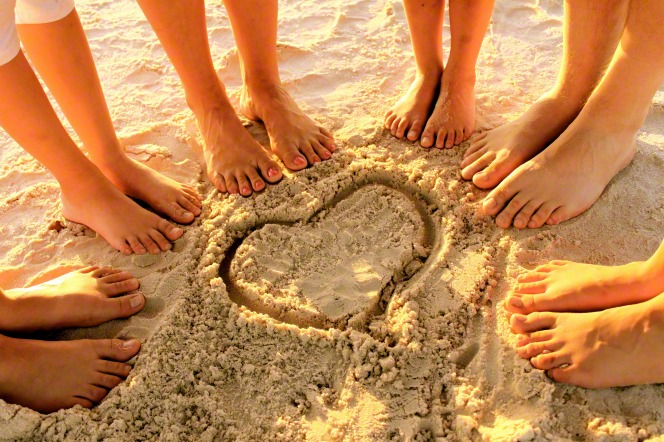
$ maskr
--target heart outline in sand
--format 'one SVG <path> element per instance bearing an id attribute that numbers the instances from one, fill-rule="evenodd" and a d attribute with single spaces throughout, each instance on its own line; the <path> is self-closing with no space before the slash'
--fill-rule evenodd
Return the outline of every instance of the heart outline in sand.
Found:
<path id="1" fill-rule="evenodd" d="M 286 222 L 280 221 L 269 221 L 256 224 L 246 229 L 225 252 L 219 268 L 219 275 L 225 283 L 229 298 L 235 303 L 258 313 L 265 314 L 277 321 L 291 324 L 301 328 L 312 327 L 322 329 L 336 328 L 343 330 L 349 327 L 355 329 L 363 330 L 370 321 L 385 314 L 396 290 L 405 290 L 416 276 L 429 266 L 434 250 L 439 249 L 440 236 L 433 219 L 433 215 L 437 209 L 431 209 L 431 204 L 427 197 L 417 190 L 394 184 L 389 180 L 375 178 L 366 180 L 340 192 L 330 201 L 304 219 Z M 392 279 L 384 284 L 378 297 L 368 310 L 354 317 L 334 321 L 322 314 L 309 311 L 278 309 L 245 294 L 232 279 L 231 267 L 238 250 L 250 235 L 267 227 L 276 226 L 289 228 L 295 225 L 308 226 L 322 211 L 331 212 L 339 204 L 367 186 L 382 186 L 407 198 L 424 225 L 424 231 L 421 240 L 427 252 L 420 255 L 419 262 L 412 266 L 415 271 L 407 271 L 408 263 L 393 275 Z"/>

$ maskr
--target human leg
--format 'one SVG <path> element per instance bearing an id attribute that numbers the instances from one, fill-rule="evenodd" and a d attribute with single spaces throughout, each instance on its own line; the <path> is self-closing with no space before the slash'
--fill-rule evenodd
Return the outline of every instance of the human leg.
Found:
<path id="1" fill-rule="evenodd" d="M 606 73 L 577 118 L 554 143 L 531 160 L 522 165 L 488 195 L 483 204 L 484 212 L 496 216 L 496 225 L 505 228 L 514 223 L 516 227 L 539 227 L 544 223 L 554 225 L 581 214 L 595 202 L 611 179 L 630 162 L 635 153 L 636 134 L 646 118 L 652 98 L 664 79 L 664 28 L 660 25 L 664 19 L 664 3 L 653 0 L 639 0 L 630 2 L 626 26 L 619 46 Z"/>
<path id="2" fill-rule="evenodd" d="M 474 130 L 475 118 L 475 66 L 493 8 L 493 0 L 477 0 L 460 2 L 452 0 L 450 4 L 450 20 L 451 42 L 450 54 L 441 83 L 440 92 L 435 106 L 422 134 L 422 147 L 450 147 L 468 139 Z"/>
<path id="3" fill-rule="evenodd" d="M 136 340 L 109 340 L 45 341 L 11 338 L 0 334 L 0 397 L 5 401 L 28 407 L 40 412 L 48 413 L 78 405 L 88 408 L 101 401 L 108 393 L 128 376 L 132 367 L 126 362 L 137 354 L 141 344 Z"/>
<path id="4" fill-rule="evenodd" d="M 555 87 L 541 97 L 518 119 L 481 134 L 474 138 L 461 163 L 463 178 L 471 180 L 479 187 L 485 189 L 494 187 L 519 166 L 540 152 L 564 131 L 579 113 L 593 89 L 597 85 L 617 46 L 624 27 L 627 14 L 628 0 L 593 2 L 567 0 L 564 4 L 563 41 L 563 53 Z"/>
<path id="5" fill-rule="evenodd" d="M 72 9 L 67 15 L 54 21 L 43 22 L 51 17 L 33 17 L 29 14 L 17 28 L 24 47 L 32 63 L 38 71 L 79 136 L 93 161 L 110 181 L 124 193 L 134 198 L 144 201 L 161 214 L 181 223 L 190 223 L 200 212 L 200 198 L 191 186 L 183 185 L 162 175 L 146 166 L 127 157 L 116 135 L 89 47 L 76 11 Z M 21 0 L 16 8 L 19 16 L 28 1 Z M 33 24 L 30 20 L 38 20 Z"/>
<path id="6" fill-rule="evenodd" d="M 329 159 L 336 148 L 332 134 L 303 113 L 282 85 L 279 76 L 277 60 L 277 26 L 278 0 L 225 0 L 224 3 L 231 22 L 241 60 L 242 73 L 244 85 L 240 102 L 240 108 L 244 115 L 253 120 L 262 121 L 266 127 L 273 151 L 289 169 L 297 171 L 321 161 Z"/>
<path id="7" fill-rule="evenodd" d="M 416 77 L 409 89 L 385 115 L 384 124 L 396 138 L 403 138 L 407 133 L 407 140 L 414 141 L 419 139 L 425 124 L 429 116 L 440 85 L 443 72 L 443 56 L 442 39 L 444 15 L 444 0 L 403 0 L 416 64 Z"/>
<path id="8" fill-rule="evenodd" d="M 154 30 L 179 75 L 185 90 L 187 102 L 195 115 L 204 140 L 204 151 L 208 177 L 219 191 L 240 194 L 246 197 L 265 188 L 265 182 L 276 183 L 283 177 L 278 165 L 266 151 L 252 138 L 239 119 L 214 68 L 208 41 L 204 0 L 175 0 L 165 3 L 160 0 L 137 0 L 140 6 Z"/>
<path id="9" fill-rule="evenodd" d="M 661 363 L 661 358 L 664 353 L 664 294 L 660 294 L 649 301 L 590 313 L 565 313 L 537 312 L 526 315 L 513 314 L 510 321 L 513 333 L 523 334 L 517 342 L 517 354 L 524 359 L 529 359 L 535 368 L 547 371 L 548 376 L 556 381 L 591 388 L 602 388 L 664 382 L 664 367 Z"/>
<path id="10" fill-rule="evenodd" d="M 23 54 L 19 52 L 15 58 L 0 67 L 0 125 L 25 149 L 48 169 L 56 177 L 62 190 L 63 212 L 66 218 L 89 226 L 101 235 L 114 247 L 124 253 L 157 253 L 161 250 L 167 250 L 171 247 L 170 242 L 181 236 L 183 231 L 157 216 L 143 209 L 116 189 L 100 171 L 77 148 L 58 119 L 39 83 Z"/>
<path id="11" fill-rule="evenodd" d="M 0 330 L 7 332 L 32 332 L 77 327 L 86 327 L 95 326 L 116 319 L 128 317 L 143 309 L 145 301 L 141 294 L 126 294 L 139 288 L 139 283 L 130 273 L 110 268 L 101 268 L 93 266 L 70 272 L 44 283 L 26 288 L 0 290 L 0 309 L 2 313 L 0 320 Z"/>
<path id="12" fill-rule="evenodd" d="M 508 312 L 526 314 L 538 311 L 563 312 L 577 312 L 596 311 L 646 301 L 664 292 L 664 241 L 649 260 L 617 266 L 605 266 L 577 263 L 566 261 L 553 261 L 520 276 L 512 291 L 505 301 L 505 307 Z"/>

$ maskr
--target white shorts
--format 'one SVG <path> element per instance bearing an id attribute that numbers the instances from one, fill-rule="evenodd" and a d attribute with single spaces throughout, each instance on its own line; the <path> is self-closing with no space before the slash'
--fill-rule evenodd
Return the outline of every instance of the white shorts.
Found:
<path id="1" fill-rule="evenodd" d="M 39 24 L 57 21 L 67 16 L 74 8 L 74 0 L 0 0 L 0 65 L 4 65 L 13 59 L 18 53 L 20 49 L 20 43 L 16 28 L 16 24 Z"/>

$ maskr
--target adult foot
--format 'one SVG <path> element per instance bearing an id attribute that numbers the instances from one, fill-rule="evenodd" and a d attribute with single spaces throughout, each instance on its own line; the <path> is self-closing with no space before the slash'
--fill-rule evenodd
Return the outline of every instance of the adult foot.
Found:
<path id="1" fill-rule="evenodd" d="M 106 179 L 103 175 L 91 177 L 88 183 L 77 183 L 72 189 L 62 185 L 62 213 L 68 220 L 88 226 L 100 235 L 113 247 L 125 254 L 137 253 L 142 254 L 149 252 L 153 254 L 168 250 L 172 247 L 171 242 L 182 236 L 184 232 L 181 228 L 177 227 L 155 214 L 144 209 L 123 194 Z"/>
<path id="2" fill-rule="evenodd" d="M 110 390 L 122 382 L 129 374 L 131 366 L 125 363 L 138 353 L 141 344 L 135 340 L 88 340 L 52 342 L 11 338 L 0 335 L 0 398 L 7 402 L 21 405 L 43 413 L 48 413 L 78 405 L 89 408 L 103 399 Z"/>
<path id="3" fill-rule="evenodd" d="M 485 189 L 494 187 L 519 166 L 529 160 L 540 152 L 565 130 L 581 109 L 582 101 L 570 98 L 567 94 L 556 90 L 546 94 L 540 98 L 522 115 L 517 119 L 487 132 L 482 133 L 472 139 L 470 147 L 465 153 L 461 165 L 462 170 L 461 174 L 464 179 L 472 180 L 477 187 Z"/>
<path id="4" fill-rule="evenodd" d="M 513 224 L 517 228 L 537 228 L 545 224 L 554 225 L 583 213 L 597 200 L 612 177 L 631 162 L 636 150 L 635 146 L 636 126 L 625 126 L 617 115 L 610 117 L 599 111 L 595 111 L 586 106 L 574 121 L 555 142 L 539 154 L 516 169 L 487 196 L 483 204 L 484 213 L 496 215 L 496 223 L 499 227 L 506 228 Z"/>
<path id="5" fill-rule="evenodd" d="M 0 319 L 0 331 L 29 332 L 77 327 L 86 327 L 95 326 L 114 319 L 125 318 L 135 314 L 143 308 L 145 303 L 144 297 L 139 294 L 121 296 L 139 288 L 139 281 L 128 272 L 110 268 L 88 267 L 66 274 L 38 285 L 26 288 L 0 290 L 0 309 L 3 313 Z"/>
<path id="6" fill-rule="evenodd" d="M 283 176 L 280 168 L 270 155 L 249 133 L 240 121 L 230 103 L 222 102 L 217 106 L 200 110 L 194 109 L 199 129 L 204 139 L 204 154 L 208 176 L 211 181 L 219 191 L 225 193 L 238 194 L 247 197 L 266 188 L 266 183 L 273 184 L 281 180 Z"/>
<path id="7" fill-rule="evenodd" d="M 318 124 L 302 112 L 286 90 L 279 86 L 268 86 L 260 88 L 253 88 L 245 86 L 242 90 L 240 101 L 240 109 L 247 118 L 264 123 L 270 138 L 272 150 L 290 170 L 297 171 L 325 160 L 329 159 L 336 148 L 332 134 Z"/>
<path id="8" fill-rule="evenodd" d="M 392 135 L 400 139 L 407 135 L 407 139 L 411 141 L 415 141 L 419 139 L 425 124 L 431 112 L 434 101 L 438 92 L 442 73 L 436 72 L 429 74 L 425 74 L 418 72 L 415 79 L 406 93 L 392 107 L 386 114 L 384 120 L 384 124 L 385 128 L 389 129 Z"/>
<path id="9" fill-rule="evenodd" d="M 664 382 L 664 369 L 658 356 L 664 353 L 664 295 L 660 295 L 650 301 L 591 313 L 564 313 L 538 312 L 527 315 L 516 314 L 511 317 L 512 332 L 526 335 L 517 340 L 517 354 L 524 359 L 529 359 L 535 368 L 547 371 L 548 376 L 554 380 L 589 388 L 600 388 Z"/>
<path id="10" fill-rule="evenodd" d="M 664 272 L 664 267 L 661 263 L 656 266 L 651 261 L 630 263 L 625 265 L 613 267 L 561 261 L 553 261 L 518 277 L 516 284 L 505 302 L 505 309 L 512 313 L 526 314 L 538 311 L 563 312 L 581 312 L 596 311 L 646 301 L 664 292 L 664 281 L 661 276 Z"/>
<path id="11" fill-rule="evenodd" d="M 421 138 L 421 146 L 426 147 L 449 148 L 468 139 L 474 131 L 475 119 L 475 96 L 474 91 L 475 75 L 462 75 L 449 69 L 442 75 L 440 91 L 435 107 L 427 122 Z"/>
<path id="12" fill-rule="evenodd" d="M 179 223 L 186 224 L 193 222 L 194 218 L 201 213 L 201 204 L 200 197 L 192 186 L 181 184 L 161 174 L 147 166 L 131 159 L 124 155 L 122 155 L 107 164 L 97 164 L 104 175 L 123 193 L 135 199 L 145 202 L 158 213 L 167 217 Z"/>

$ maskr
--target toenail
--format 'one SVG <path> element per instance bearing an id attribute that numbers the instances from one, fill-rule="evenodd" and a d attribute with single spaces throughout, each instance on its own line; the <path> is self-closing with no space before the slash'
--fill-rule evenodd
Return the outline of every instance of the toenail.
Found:
<path id="1" fill-rule="evenodd" d="M 142 302 L 141 297 L 142 299 L 141 295 L 136 295 L 130 298 L 130 304 L 131 308 L 135 308 L 139 306 Z"/>
<path id="2" fill-rule="evenodd" d="M 492 198 L 490 198 L 486 200 L 484 204 L 485 208 L 492 209 L 490 208 L 495 208 L 497 205 L 496 200 Z"/>
<path id="3" fill-rule="evenodd" d="M 247 193 L 250 191 L 249 188 L 245 187 L 242 188 L 242 193 L 246 194 Z"/>
<path id="4" fill-rule="evenodd" d="M 178 234 L 182 232 L 183 232 L 181 228 L 177 227 L 174 227 L 170 230 L 174 233 Z"/>
<path id="5" fill-rule="evenodd" d="M 268 175 L 269 177 L 273 177 L 277 175 L 278 173 L 277 169 L 271 168 L 268 170 Z"/>
<path id="6" fill-rule="evenodd" d="M 409 139 L 411 137 L 415 137 L 417 135 L 416 132 L 411 130 L 412 131 L 409 131 L 408 135 Z"/>
<path id="7" fill-rule="evenodd" d="M 524 307 L 523 306 L 523 303 L 521 299 L 517 297 L 512 297 L 510 300 L 510 304 L 515 307 L 520 308 Z"/>
<path id="8" fill-rule="evenodd" d="M 519 322 L 525 322 L 527 318 L 526 316 L 522 315 L 515 315 L 515 320 Z"/>
<path id="9" fill-rule="evenodd" d="M 137 341 L 133 339 L 128 340 L 124 341 L 123 341 L 121 345 L 121 348 L 126 349 L 130 349 L 134 348 L 137 343 Z"/>
<path id="10" fill-rule="evenodd" d="M 294 160 L 295 163 L 298 164 L 306 164 L 306 161 L 304 157 L 300 156 L 296 156 Z"/>
<path id="11" fill-rule="evenodd" d="M 422 143 L 429 143 L 431 139 L 430 138 L 429 136 L 423 136 L 422 139 Z"/>

